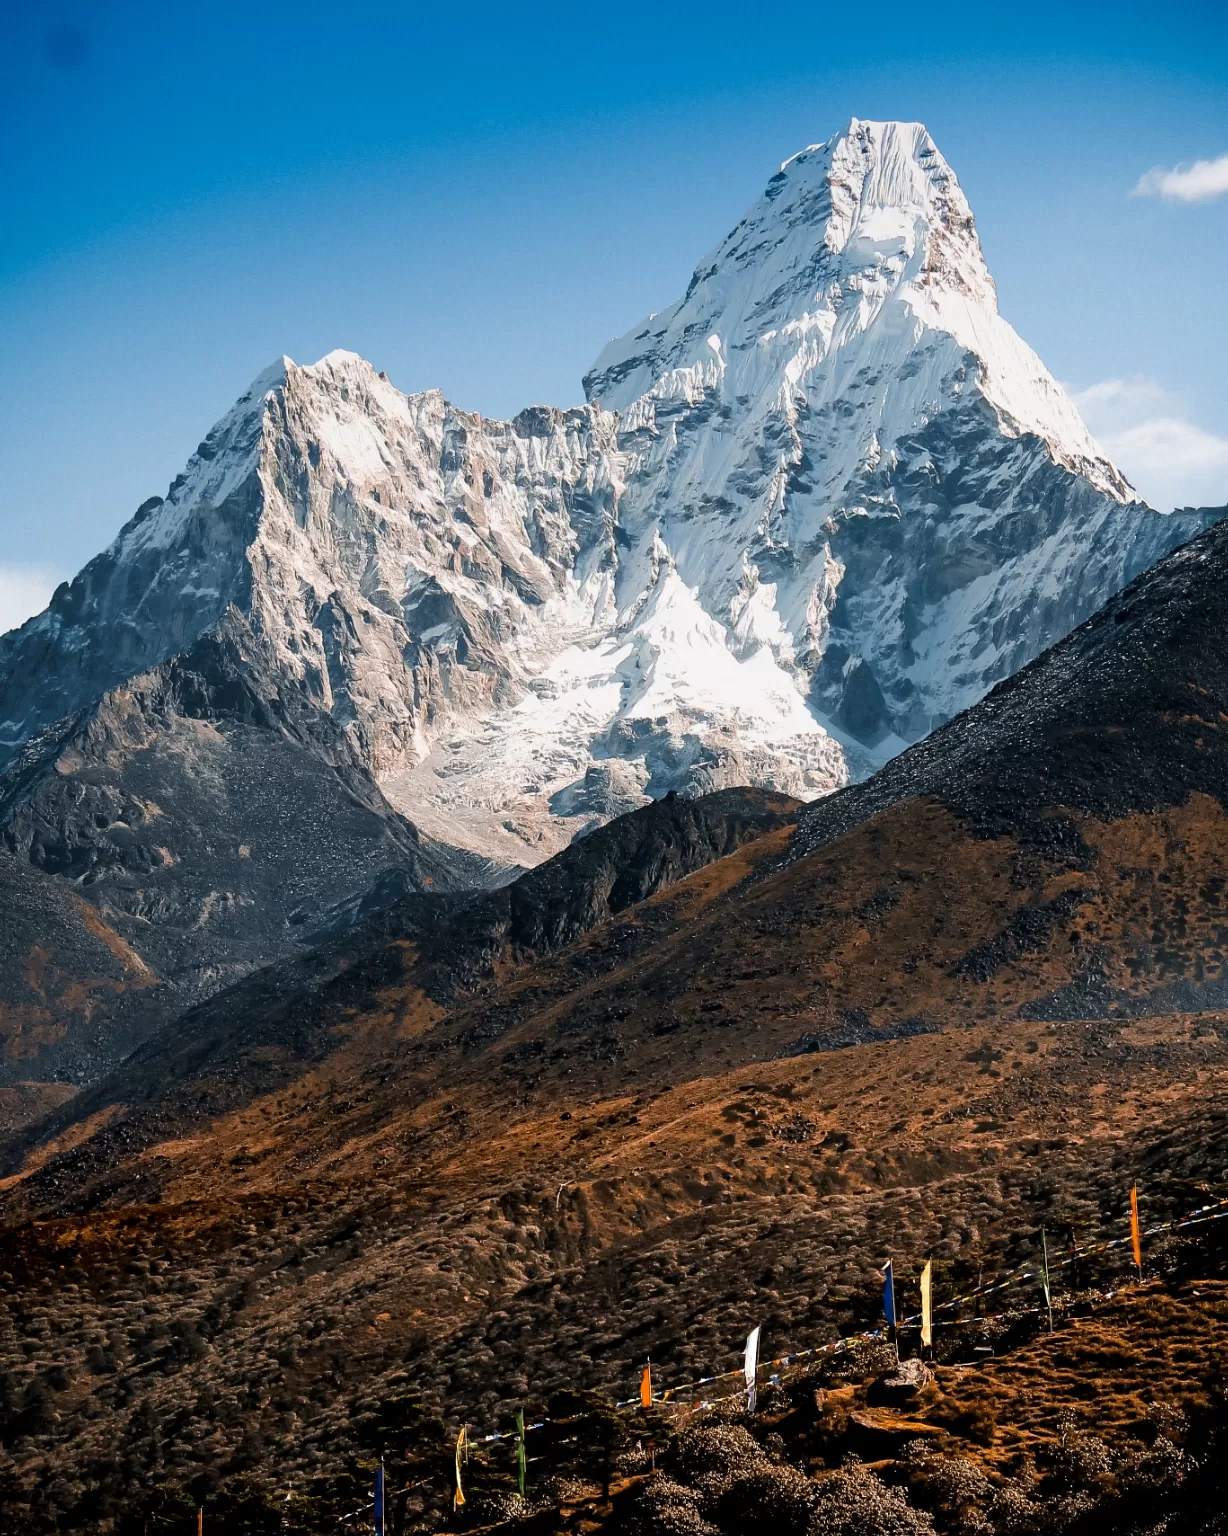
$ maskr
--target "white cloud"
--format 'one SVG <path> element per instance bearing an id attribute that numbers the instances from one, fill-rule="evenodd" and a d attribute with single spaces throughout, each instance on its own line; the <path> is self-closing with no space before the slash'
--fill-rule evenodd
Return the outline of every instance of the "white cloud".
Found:
<path id="1" fill-rule="evenodd" d="M 1087 424 L 1095 432 L 1134 423 L 1161 409 L 1169 408 L 1172 403 L 1169 393 L 1156 381 L 1141 375 L 1128 379 L 1108 379 L 1071 393 Z"/>
<path id="2" fill-rule="evenodd" d="M 1169 169 L 1155 168 L 1144 174 L 1133 189 L 1133 196 L 1158 196 L 1167 200 L 1195 203 L 1212 200 L 1228 192 L 1228 153 L 1211 160 L 1200 160 L 1188 165 Z"/>
<path id="3" fill-rule="evenodd" d="M 1183 506 L 1221 506 L 1228 503 L 1228 441 L 1178 418 L 1156 418 L 1101 440 L 1109 454 L 1149 503 L 1163 510 Z"/>
<path id="4" fill-rule="evenodd" d="M 1101 381 L 1081 391 L 1072 391 L 1073 399 L 1103 449 L 1150 504 L 1163 512 L 1182 506 L 1221 506 L 1228 503 L 1228 439 L 1203 429 L 1182 415 L 1180 403 L 1154 379 L 1139 377 Z"/>
<path id="5" fill-rule="evenodd" d="M 44 609 L 56 586 L 63 579 L 62 574 L 49 567 L 19 564 L 0 564 L 0 635 L 19 626 L 28 618 Z"/>

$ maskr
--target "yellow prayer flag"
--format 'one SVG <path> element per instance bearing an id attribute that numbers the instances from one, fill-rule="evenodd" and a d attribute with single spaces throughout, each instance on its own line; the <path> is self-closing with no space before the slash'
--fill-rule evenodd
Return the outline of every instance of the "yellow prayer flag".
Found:
<path id="1" fill-rule="evenodd" d="M 455 1458 L 455 1481 L 454 1508 L 459 1508 L 466 1503 L 462 1485 L 461 1464 L 467 1441 L 467 1427 L 462 1427 L 457 1436 Z"/>
<path id="2" fill-rule="evenodd" d="M 1130 1213 L 1132 1248 L 1135 1265 L 1141 1275 L 1142 1262 L 1141 1245 L 1141 1236 L 1139 1223 L 1137 1186 L 1133 1185 L 1130 1192 Z"/>
<path id="3" fill-rule="evenodd" d="M 923 1347 L 932 1347 L 932 1260 L 927 1260 L 922 1270 L 920 1280 L 921 1302 L 921 1343 Z"/>
<path id="4" fill-rule="evenodd" d="M 650 1363 L 643 1368 L 640 1387 L 640 1404 L 645 1408 L 651 1407 L 652 1401 L 651 1367 Z"/>

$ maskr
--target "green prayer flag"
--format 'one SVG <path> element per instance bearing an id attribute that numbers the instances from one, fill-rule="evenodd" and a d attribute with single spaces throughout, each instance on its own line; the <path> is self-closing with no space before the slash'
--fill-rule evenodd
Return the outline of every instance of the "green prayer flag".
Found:
<path id="1" fill-rule="evenodd" d="M 526 1481 L 526 1469 L 527 1465 L 525 1443 L 525 1434 L 523 1410 L 517 1410 L 515 1417 L 516 1431 L 516 1449 L 518 1490 L 521 1497 L 525 1497 Z"/>

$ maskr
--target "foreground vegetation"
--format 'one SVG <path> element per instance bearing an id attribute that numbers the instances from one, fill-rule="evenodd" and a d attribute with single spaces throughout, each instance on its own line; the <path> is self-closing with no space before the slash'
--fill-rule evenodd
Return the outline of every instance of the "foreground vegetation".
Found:
<path id="1" fill-rule="evenodd" d="M 354 1400 L 340 1455 L 311 1476 L 280 1463 L 278 1441 L 256 1437 L 221 1461 L 171 1455 L 184 1426 L 159 1419 L 146 1398 L 114 1451 L 69 1480 L 45 1460 L 39 1476 L 22 1478 L 12 1460 L 0 1488 L 0 1529 L 16 1532 L 106 1531 L 118 1536 L 194 1530 L 198 1508 L 209 1532 L 322 1536 L 322 1532 L 369 1530 L 375 1468 L 386 1469 L 388 1536 L 501 1529 L 510 1533 L 626 1532 L 628 1536 L 734 1536 L 763 1529 L 781 1536 L 1091 1536 L 1220 1536 L 1228 1521 L 1228 1266 L 1218 1225 L 1158 1245 L 1148 1284 L 1060 1292 L 1054 1334 L 1042 1310 L 1028 1306 L 940 1329 L 930 1366 L 900 1380 L 893 1346 L 874 1338 L 787 1369 L 763 1388 L 753 1416 L 740 1396 L 617 1411 L 607 1396 L 567 1390 L 529 1407 L 527 1487 L 520 1496 L 512 1422 L 492 1441 L 474 1426 L 460 1467 L 466 1502 L 454 1503 L 458 1422 L 441 1414 L 408 1371 L 383 1396 Z M 0 1435 L 15 1453 L 54 1433 L 54 1394 L 45 1388 L 15 1398 L 8 1374 L 0 1382 Z M 191 1416 L 203 1436 L 210 1404 L 197 1403 Z"/>

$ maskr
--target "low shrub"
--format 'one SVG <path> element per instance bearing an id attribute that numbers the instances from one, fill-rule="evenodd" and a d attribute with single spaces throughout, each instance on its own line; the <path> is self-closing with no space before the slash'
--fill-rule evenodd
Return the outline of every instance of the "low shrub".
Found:
<path id="1" fill-rule="evenodd" d="M 887 1485 L 871 1471 L 851 1458 L 841 1470 L 816 1481 L 808 1536 L 934 1536 L 935 1528 L 932 1518 L 927 1512 L 912 1507 L 904 1489 Z"/>
<path id="2" fill-rule="evenodd" d="M 701 1514 L 697 1492 L 659 1473 L 649 1479 L 633 1498 L 627 1521 L 628 1536 L 718 1536 L 717 1528 L 707 1521 Z"/>

